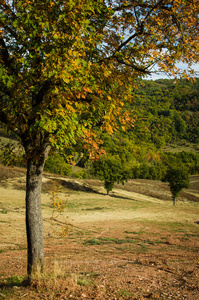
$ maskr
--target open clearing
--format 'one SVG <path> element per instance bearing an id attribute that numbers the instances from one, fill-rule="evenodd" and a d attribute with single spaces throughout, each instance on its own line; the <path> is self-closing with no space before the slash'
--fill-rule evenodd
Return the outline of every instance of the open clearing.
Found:
<path id="1" fill-rule="evenodd" d="M 106 195 L 102 183 L 96 180 L 76 180 L 45 174 L 43 186 L 42 201 L 44 224 L 45 246 L 45 254 L 47 274 L 45 278 L 28 287 L 20 283 L 26 274 L 26 246 L 25 223 L 25 174 L 23 169 L 1 167 L 0 185 L 0 289 L 0 299 L 184 299 L 199 300 L 199 176 L 192 176 L 190 188 L 182 192 L 175 207 L 173 207 L 169 190 L 167 184 L 159 182 L 143 180 L 132 180 L 123 186 L 117 184 L 110 196 Z M 60 185 L 62 190 L 58 195 L 60 199 L 67 200 L 67 207 L 62 214 L 56 217 L 56 221 L 51 221 L 52 211 L 49 189 L 55 189 Z"/>

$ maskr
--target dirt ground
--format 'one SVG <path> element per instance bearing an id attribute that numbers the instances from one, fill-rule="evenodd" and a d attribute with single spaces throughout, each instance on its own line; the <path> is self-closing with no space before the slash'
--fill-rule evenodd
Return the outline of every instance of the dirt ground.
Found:
<path id="1" fill-rule="evenodd" d="M 121 299 L 182 299 L 195 300 L 199 299 L 199 182 L 199 176 L 192 176 L 190 188 L 182 192 L 175 207 L 172 205 L 171 196 L 167 185 L 158 181 L 132 180 L 123 186 L 117 184 L 110 196 L 106 195 L 102 183 L 96 180 L 80 180 L 55 177 L 46 173 L 43 181 L 42 205 L 44 222 L 46 273 L 45 277 L 27 287 L 24 280 L 26 273 L 25 199 L 25 175 L 23 171 L 16 168 L 8 169 L 1 166 L 0 183 L 0 299 Z M 67 200 L 67 207 L 60 216 L 55 210 L 52 221 L 53 211 L 51 205 L 50 187 L 55 190 L 60 185 L 62 190 L 57 194 L 59 199 Z"/>

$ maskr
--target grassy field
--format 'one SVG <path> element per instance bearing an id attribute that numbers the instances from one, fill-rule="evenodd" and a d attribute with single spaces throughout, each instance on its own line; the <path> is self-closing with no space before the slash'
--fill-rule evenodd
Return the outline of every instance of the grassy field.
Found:
<path id="1" fill-rule="evenodd" d="M 123 186 L 118 184 L 107 197 L 102 183 L 96 180 L 76 180 L 45 173 L 43 180 L 42 205 L 44 222 L 46 274 L 30 286 L 26 286 L 26 245 L 25 222 L 25 169 L 11 168 L 0 166 L 0 230 L 1 234 L 0 245 L 0 299 L 121 299 L 182 299 L 197 300 L 199 295 L 199 183 L 199 176 L 192 176 L 190 189 L 182 192 L 174 208 L 172 204 L 171 197 L 167 184 L 156 181 L 138 180 L 132 180 Z M 51 203 L 51 189 L 56 190 L 59 186 L 61 190 L 57 195 L 59 200 L 67 201 L 67 206 L 61 214 L 53 211 Z"/>

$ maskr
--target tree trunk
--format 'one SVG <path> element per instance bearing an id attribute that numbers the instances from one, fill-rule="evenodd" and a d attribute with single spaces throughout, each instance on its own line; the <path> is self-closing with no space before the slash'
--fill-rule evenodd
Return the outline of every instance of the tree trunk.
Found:
<path id="1" fill-rule="evenodd" d="M 42 152 L 41 158 L 36 160 L 34 157 L 28 158 L 27 163 L 26 191 L 26 223 L 27 245 L 27 269 L 29 280 L 34 275 L 44 272 L 44 253 L 43 230 L 43 222 L 41 206 L 41 195 L 42 177 L 45 160 L 49 151 L 45 150 L 43 154 Z"/>

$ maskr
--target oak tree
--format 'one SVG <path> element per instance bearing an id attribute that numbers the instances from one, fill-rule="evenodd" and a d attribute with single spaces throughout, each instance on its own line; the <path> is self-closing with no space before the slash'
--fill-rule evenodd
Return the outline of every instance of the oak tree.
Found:
<path id="1" fill-rule="evenodd" d="M 117 155 L 113 156 L 110 155 L 106 156 L 102 156 L 97 160 L 93 161 L 91 173 L 98 177 L 100 180 L 104 181 L 104 187 L 107 191 L 107 195 L 109 195 L 109 192 L 112 191 L 115 182 L 124 184 L 124 182 L 128 180 L 130 177 L 130 171 L 127 167 L 126 164 L 122 163 L 121 159 Z"/>
<path id="2" fill-rule="evenodd" d="M 176 202 L 176 199 L 183 188 L 188 188 L 189 186 L 189 178 L 188 169 L 182 165 L 181 166 L 177 166 L 169 167 L 165 175 L 162 179 L 163 182 L 168 182 L 169 184 L 170 190 L 172 194 L 173 204 L 174 206 Z"/>
<path id="3" fill-rule="evenodd" d="M 0 7 L 0 121 L 6 125 L 8 129 L 16 134 L 24 148 L 27 165 L 26 200 L 26 220 L 28 259 L 28 274 L 30 278 L 36 269 L 42 271 L 44 266 L 43 231 L 41 205 L 41 194 L 42 174 L 45 162 L 51 146 L 66 147 L 75 142 L 77 137 L 93 142 L 93 149 L 97 149 L 94 139 L 93 127 L 100 126 L 102 130 L 114 131 L 118 122 L 125 125 L 131 122 L 128 115 L 122 114 L 123 102 L 131 99 L 130 95 L 135 79 L 150 73 L 154 65 L 160 70 L 174 75 L 180 72 L 175 65 L 180 60 L 188 64 L 188 70 L 183 72 L 185 77 L 192 73 L 190 65 L 196 62 L 197 57 L 198 19 L 198 0 L 69 0 L 1 0 Z"/>

